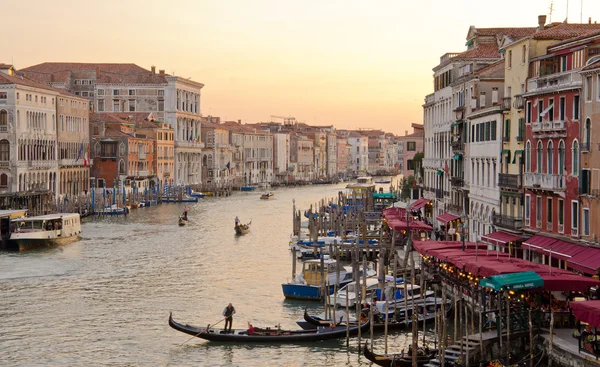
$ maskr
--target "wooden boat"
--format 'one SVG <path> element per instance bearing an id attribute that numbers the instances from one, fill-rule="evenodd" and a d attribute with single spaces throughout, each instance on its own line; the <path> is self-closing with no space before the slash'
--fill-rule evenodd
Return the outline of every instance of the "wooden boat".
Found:
<path id="1" fill-rule="evenodd" d="M 267 343 L 287 343 L 310 342 L 342 338 L 346 336 L 346 327 L 324 328 L 324 327 L 307 330 L 284 330 L 277 328 L 261 328 L 255 327 L 253 332 L 249 333 L 248 329 L 233 329 L 229 332 L 225 332 L 221 328 L 201 327 L 178 323 L 172 319 L 172 312 L 169 317 L 169 325 L 173 328 L 184 333 L 203 339 L 211 341 L 242 343 L 250 342 Z M 359 326 L 350 327 L 350 335 L 354 335 L 358 333 Z M 369 323 L 365 322 L 360 327 L 362 332 L 366 332 L 369 327 Z"/>
<path id="2" fill-rule="evenodd" d="M 234 229 L 237 235 L 242 235 L 247 234 L 250 230 L 250 226 L 251 222 L 250 222 L 246 224 L 240 224 L 235 226 Z"/>
<path id="3" fill-rule="evenodd" d="M 282 289 L 285 297 L 288 298 L 308 300 L 320 300 L 322 296 L 322 280 L 327 284 L 330 284 L 327 295 L 333 294 L 334 286 L 339 283 L 341 287 L 353 281 L 352 272 L 345 270 L 335 259 L 325 258 L 323 260 L 319 259 L 312 259 L 303 262 L 303 268 L 301 273 L 294 279 L 290 282 L 282 284 Z M 326 279 L 322 279 L 321 273 L 323 273 Z M 321 263 L 323 261 L 323 270 Z"/>
<path id="4" fill-rule="evenodd" d="M 178 222 L 179 226 L 183 226 L 187 225 L 189 221 L 182 216 L 180 216 Z"/>
<path id="5" fill-rule="evenodd" d="M 412 367 L 412 356 L 408 354 L 376 354 L 368 349 L 368 343 L 365 343 L 363 349 L 364 356 L 370 361 L 377 365 L 387 367 Z M 433 359 L 437 353 L 437 351 L 432 351 L 419 349 L 416 362 L 418 366 L 423 366 Z"/>
<path id="6" fill-rule="evenodd" d="M 16 218 L 11 221 L 11 229 L 9 247 L 15 246 L 17 250 L 21 251 L 33 248 L 54 245 L 62 245 L 76 241 L 79 237 L 81 230 L 80 213 L 58 213 L 38 216 Z"/>
<path id="7" fill-rule="evenodd" d="M 267 200 L 273 197 L 274 197 L 274 193 L 272 192 L 265 192 L 261 195 L 260 199 Z"/>

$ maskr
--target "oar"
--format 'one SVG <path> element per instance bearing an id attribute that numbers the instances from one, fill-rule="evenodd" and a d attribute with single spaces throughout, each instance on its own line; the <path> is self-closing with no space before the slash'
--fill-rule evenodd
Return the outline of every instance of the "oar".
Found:
<path id="1" fill-rule="evenodd" d="M 179 346 L 181 346 L 196 337 L 197 337 L 208 330 L 210 330 L 209 329 L 211 325 L 209 324 L 206 329 L 203 330 L 197 334 L 193 336 L 184 342 Z M 226 319 L 222 319 L 211 326 L 219 325 L 218 324 L 225 320 Z"/>

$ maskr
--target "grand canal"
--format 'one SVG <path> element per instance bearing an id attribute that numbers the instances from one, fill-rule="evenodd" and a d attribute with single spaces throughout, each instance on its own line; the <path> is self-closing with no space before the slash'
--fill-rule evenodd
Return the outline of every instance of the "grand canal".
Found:
<path id="1" fill-rule="evenodd" d="M 169 312 L 178 320 L 198 325 L 214 324 L 222 319 L 221 312 L 229 301 L 237 308 L 233 327 L 244 328 L 247 320 L 257 325 L 297 329 L 295 320 L 300 318 L 306 305 L 313 312 L 323 311 L 315 303 L 284 301 L 280 284 L 291 279 L 291 256 L 288 245 L 291 232 L 292 200 L 296 200 L 297 207 L 304 209 L 324 197 L 335 197 L 344 184 L 277 189 L 274 200 L 259 200 L 260 192 L 235 194 L 226 198 L 207 198 L 189 206 L 190 225 L 177 227 L 177 217 L 183 210 L 184 204 L 169 204 L 132 211 L 128 217 L 92 219 L 84 223 L 81 240 L 68 246 L 23 253 L 0 252 L 0 366 L 11 366 L 369 366 L 368 361 L 358 353 L 355 338 L 347 348 L 344 340 L 300 345 L 232 345 L 207 342 L 196 338 L 187 342 L 188 336 L 170 328 L 167 323 Z M 244 222 L 252 220 L 251 233 L 240 237 L 234 236 L 233 225 L 236 214 Z M 398 352 L 407 346 L 408 335 L 392 334 L 389 339 L 390 352 Z M 383 352 L 384 337 L 376 336 L 376 351 Z"/>

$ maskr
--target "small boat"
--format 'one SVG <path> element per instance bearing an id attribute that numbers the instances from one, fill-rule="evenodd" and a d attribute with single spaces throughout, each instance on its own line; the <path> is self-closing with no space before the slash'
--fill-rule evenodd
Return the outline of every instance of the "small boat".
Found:
<path id="1" fill-rule="evenodd" d="M 189 221 L 182 216 L 180 216 L 178 222 L 179 226 L 183 226 L 187 225 Z"/>
<path id="2" fill-rule="evenodd" d="M 328 291 L 328 295 L 333 293 L 335 285 L 339 283 L 340 287 L 341 287 L 353 281 L 352 272 L 345 269 L 334 259 L 324 258 L 323 260 L 319 259 L 312 259 L 303 262 L 303 268 L 301 273 L 291 282 L 282 284 L 283 293 L 286 298 L 309 300 L 320 300 L 323 296 L 322 292 L 321 261 L 323 261 L 323 272 L 325 275 L 325 283 L 330 285 Z M 339 275 L 339 282 L 338 281 L 338 273 Z"/>
<path id="3" fill-rule="evenodd" d="M 80 213 L 58 213 L 53 214 L 29 217 L 16 218 L 11 221 L 11 231 L 9 245 L 14 245 L 18 251 L 22 251 L 34 248 L 55 245 L 62 245 L 76 241 L 79 237 L 81 230 Z"/>
<path id="4" fill-rule="evenodd" d="M 196 196 L 192 196 L 184 195 L 180 198 L 175 196 L 165 196 L 161 197 L 161 201 L 164 203 L 194 203 L 198 202 L 198 197 Z"/>
<path id="5" fill-rule="evenodd" d="M 229 332 L 225 332 L 221 328 L 205 327 L 201 327 L 178 323 L 172 319 L 172 312 L 169 317 L 169 325 L 174 329 L 193 336 L 211 341 L 242 343 L 250 342 L 267 343 L 287 343 L 310 342 L 342 338 L 346 336 L 347 331 L 346 326 L 330 328 L 328 327 L 322 327 L 309 330 L 283 330 L 279 328 L 265 328 L 253 327 L 252 332 L 248 329 L 233 329 Z M 354 335 L 358 333 L 359 326 L 350 327 L 350 335 Z M 361 332 L 366 332 L 369 327 L 368 321 L 360 326 Z"/>
<path id="6" fill-rule="evenodd" d="M 363 349 L 364 356 L 370 361 L 377 365 L 387 367 L 412 367 L 412 357 L 409 353 L 395 354 L 376 354 L 367 348 L 369 343 L 365 343 Z M 417 366 L 423 366 L 433 359 L 437 353 L 437 351 L 431 351 L 427 349 L 419 349 L 417 352 L 417 361 L 416 359 Z"/>
<path id="7" fill-rule="evenodd" d="M 272 192 L 265 192 L 261 195 L 260 199 L 269 199 L 273 197 L 274 197 L 274 193 Z"/>
<path id="8" fill-rule="evenodd" d="M 250 230 L 251 220 L 249 223 L 245 224 L 239 224 L 234 227 L 234 229 L 237 235 L 242 235 L 247 234 Z"/>
<path id="9" fill-rule="evenodd" d="M 376 180 L 375 183 L 378 184 L 390 184 L 391 182 L 391 180 Z"/>
<path id="10" fill-rule="evenodd" d="M 192 190 L 191 190 L 189 195 L 193 197 L 202 198 L 204 198 L 206 195 L 204 193 L 200 192 L 196 192 Z"/>
<path id="11" fill-rule="evenodd" d="M 253 191 L 257 188 L 254 186 L 241 186 L 240 190 L 243 191 Z"/>

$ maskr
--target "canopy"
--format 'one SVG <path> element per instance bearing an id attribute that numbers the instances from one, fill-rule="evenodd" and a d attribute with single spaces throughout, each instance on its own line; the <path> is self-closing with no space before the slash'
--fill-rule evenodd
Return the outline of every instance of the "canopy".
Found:
<path id="1" fill-rule="evenodd" d="M 417 210 L 423 207 L 429 203 L 430 203 L 430 200 L 424 198 L 420 198 L 411 204 L 410 206 L 413 210 Z"/>
<path id="2" fill-rule="evenodd" d="M 535 235 L 529 239 L 524 242 L 523 241 L 523 246 L 529 247 L 535 250 L 545 249 L 550 248 L 550 245 L 557 241 L 557 239 L 543 236 L 539 235 Z"/>
<path id="3" fill-rule="evenodd" d="M 583 321 L 597 328 L 600 327 L 600 300 L 591 300 L 589 301 L 583 301 L 577 302 L 573 301 L 569 303 L 570 308 L 571 308 L 574 315 L 578 320 Z"/>
<path id="4" fill-rule="evenodd" d="M 568 262 L 568 267 L 582 272 L 591 275 L 595 275 L 598 268 L 600 268 L 600 249 L 589 247 L 583 247 L 582 251 L 571 257 Z"/>
<path id="5" fill-rule="evenodd" d="M 480 280 L 480 286 L 492 289 L 498 291 L 505 289 L 516 290 L 528 289 L 541 287 L 544 285 L 544 281 L 538 274 L 533 271 L 525 271 L 527 272 L 512 273 L 493 276 Z"/>
<path id="6" fill-rule="evenodd" d="M 437 217 L 437 220 L 444 223 L 448 223 L 449 222 L 460 218 L 459 216 L 449 213 L 445 213 Z"/>
<path id="7" fill-rule="evenodd" d="M 394 193 L 374 193 L 373 196 L 374 199 L 396 199 L 397 197 L 398 196 Z"/>
<path id="8" fill-rule="evenodd" d="M 523 237 L 516 235 L 503 232 L 494 232 L 487 235 L 482 236 L 481 239 L 484 242 L 494 245 L 505 245 L 506 243 L 513 242 L 520 240 L 523 240 Z"/>

